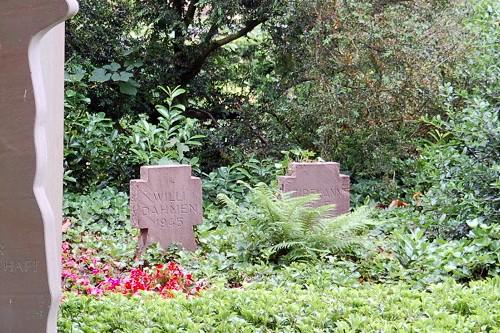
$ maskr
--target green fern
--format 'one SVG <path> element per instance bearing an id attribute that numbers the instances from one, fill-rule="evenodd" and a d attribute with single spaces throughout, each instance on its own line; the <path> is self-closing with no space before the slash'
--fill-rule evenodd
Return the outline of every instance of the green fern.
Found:
<path id="1" fill-rule="evenodd" d="M 312 194 L 300 197 L 295 197 L 275 191 L 261 182 L 251 189 L 248 206 L 244 207 L 239 206 L 227 196 L 219 195 L 219 200 L 227 207 L 235 213 L 241 223 L 252 252 L 267 260 L 280 261 L 286 262 L 316 258 L 323 254 L 347 254 L 357 247 L 364 247 L 366 231 L 375 223 L 369 216 L 372 210 L 367 207 L 358 208 L 352 213 L 333 218 L 327 217 L 334 205 L 327 205 L 316 208 L 312 208 L 312 203 L 320 198 L 318 194 Z"/>
<path id="2" fill-rule="evenodd" d="M 217 195 L 217 199 L 219 202 L 232 210 L 238 210 L 239 207 L 238 206 L 234 201 L 225 194 L 221 194 L 223 193 Z"/>

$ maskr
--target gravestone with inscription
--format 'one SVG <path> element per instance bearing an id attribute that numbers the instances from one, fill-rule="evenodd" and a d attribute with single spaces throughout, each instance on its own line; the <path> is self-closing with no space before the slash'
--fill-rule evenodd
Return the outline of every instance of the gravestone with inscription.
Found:
<path id="1" fill-rule="evenodd" d="M 62 209 L 63 144 L 64 26 L 62 22 L 77 11 L 76 0 L 0 0 L 0 333 L 21 333 L 56 332 L 56 320 L 61 291 L 60 256 Z"/>
<path id="2" fill-rule="evenodd" d="M 187 165 L 174 165 L 170 166 L 141 166 L 141 179 L 130 181 L 131 224 L 141 230 L 139 241 L 139 254 L 150 244 L 157 242 L 165 249 L 171 244 L 178 243 L 188 250 L 195 250 L 197 246 L 194 235 L 193 226 L 202 223 L 202 194 L 201 179 L 191 176 L 191 167 Z"/>
<path id="3" fill-rule="evenodd" d="M 316 162 L 314 163 L 292 163 L 287 176 L 278 177 L 279 187 L 284 192 L 292 192 L 292 196 L 301 196 L 313 193 L 319 193 L 321 198 L 312 204 L 316 207 L 329 204 L 334 204 L 335 208 L 330 214 L 330 216 L 336 216 L 350 212 L 350 181 L 349 176 L 340 173 L 340 164 L 332 162 Z"/>

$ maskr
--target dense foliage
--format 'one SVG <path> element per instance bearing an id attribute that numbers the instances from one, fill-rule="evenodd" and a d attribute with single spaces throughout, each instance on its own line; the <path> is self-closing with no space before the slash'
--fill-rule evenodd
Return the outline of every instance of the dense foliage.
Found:
<path id="1" fill-rule="evenodd" d="M 451 66 L 465 54 L 467 46 L 462 39 L 466 34 L 458 23 L 466 8 L 460 4 L 449 6 L 446 1 L 413 1 L 404 3 L 399 1 L 324 1 L 310 7 L 316 18 L 300 40 L 294 41 L 290 35 L 292 48 L 288 44 L 281 52 L 288 57 L 294 78 L 284 76 L 285 82 L 292 81 L 279 98 L 267 97 L 268 105 L 262 106 L 265 111 L 277 117 L 278 132 L 272 135 L 318 152 L 327 160 L 341 161 L 345 168 L 358 178 L 363 177 L 400 176 L 397 160 L 415 155 L 415 140 L 427 131 L 419 122 L 421 115 L 431 115 L 443 113 L 438 101 L 438 88 L 450 75 Z M 294 21 L 292 27 L 296 29 L 303 29 L 303 21 Z M 300 44 L 310 45 L 306 53 L 299 48 Z"/>
<path id="2" fill-rule="evenodd" d="M 418 183 L 422 192 L 426 192 L 422 199 L 423 213 L 438 221 L 438 232 L 448 232 L 459 227 L 460 223 L 466 223 L 469 228 L 463 226 L 464 232 L 483 223 L 491 227 L 500 221 L 500 201 L 499 197 L 500 183 L 500 95 L 500 66 L 498 59 L 500 48 L 496 36 L 499 30 L 492 23 L 499 15 L 498 8 L 488 7 L 472 18 L 469 27 L 476 36 L 476 43 L 473 57 L 457 68 L 457 77 L 454 83 L 446 83 L 440 91 L 443 104 L 447 112 L 446 119 L 436 117 L 427 122 L 433 127 L 429 140 L 423 147 L 418 162 L 419 166 Z M 464 234 L 454 233 L 458 238 Z"/>
<path id="3" fill-rule="evenodd" d="M 153 107 L 162 101 L 156 91 L 158 86 L 182 86 L 189 91 L 184 98 L 185 116 L 201 120 L 207 139 L 200 154 L 203 169 L 210 172 L 213 167 L 241 162 L 249 152 L 263 156 L 278 155 L 281 150 L 301 147 L 319 152 L 324 158 L 341 161 L 349 171 L 359 177 L 388 177 L 400 171 L 392 160 L 415 155 L 415 140 L 428 130 L 418 122 L 422 115 L 444 114 L 438 100 L 438 86 L 452 77 L 452 66 L 469 54 L 469 35 L 459 22 L 469 9 L 465 4 L 445 1 L 354 1 L 306 0 L 294 1 L 272 0 L 219 1 L 177 0 L 143 2 L 132 0 L 109 1 L 83 0 L 80 15 L 68 23 L 68 59 L 81 70 L 81 81 L 87 85 L 84 93 L 92 113 L 102 112 L 116 121 L 125 115 L 148 114 L 155 122 L 157 115 Z"/>
<path id="4" fill-rule="evenodd" d="M 394 286 L 370 285 L 356 289 L 339 287 L 319 291 L 312 285 L 291 284 L 271 287 L 261 284 L 246 285 L 244 289 L 226 289 L 218 287 L 203 293 L 201 298 L 189 299 L 181 296 L 167 302 L 156 296 L 146 296 L 139 298 L 128 298 L 118 295 L 100 300 L 94 298 L 69 296 L 66 300 L 61 311 L 62 316 L 59 323 L 60 332 L 238 332 L 321 332 L 328 331 L 351 332 L 395 332 L 399 331 L 418 332 L 492 332 L 498 328 L 498 307 L 491 306 L 500 302 L 498 293 L 499 283 L 498 279 L 474 282 L 468 288 L 452 282 L 436 285 L 428 290 L 416 290 L 404 285 Z"/>
<path id="5" fill-rule="evenodd" d="M 218 197 L 229 207 L 243 234 L 240 246 L 245 248 L 245 256 L 247 261 L 263 260 L 288 263 L 298 260 L 315 259 L 321 256 L 337 254 L 346 254 L 359 247 L 363 248 L 366 242 L 362 232 L 375 223 L 369 218 L 370 210 L 365 207 L 358 208 L 352 213 L 335 218 L 328 217 L 334 205 L 326 205 L 316 208 L 311 207 L 312 203 L 319 199 L 319 195 L 315 194 L 292 198 L 289 193 L 276 195 L 266 184 L 260 183 L 251 192 L 247 208 L 237 205 L 235 201 L 224 195 Z"/>
<path id="6" fill-rule="evenodd" d="M 409 228 L 413 230 L 413 234 L 424 233 L 427 239 L 434 243 L 430 246 L 440 252 L 445 248 L 457 259 L 451 260 L 449 267 L 464 275 L 465 280 L 469 276 L 479 277 L 498 274 L 499 270 L 500 236 L 500 203 L 499 199 L 500 159 L 500 100 L 498 95 L 500 70 L 498 59 L 499 46 L 494 36 L 498 34 L 498 26 L 493 23 L 500 16 L 500 8 L 483 4 L 477 7 L 467 26 L 476 36 L 473 53 L 474 57 L 457 67 L 455 83 L 448 83 L 442 86 L 441 95 L 443 106 L 447 111 L 446 118 L 436 117 L 426 121 L 433 129 L 428 138 L 423 144 L 420 155 L 416 162 L 416 171 L 407 182 L 413 184 L 413 202 L 416 207 L 410 214 L 399 217 L 411 219 Z"/>
<path id="7" fill-rule="evenodd" d="M 329 331 L 352 332 L 394 331 L 427 332 L 494 332 L 500 325 L 498 309 L 500 260 L 500 128 L 499 3 L 489 0 L 452 3 L 445 1 L 196 1 L 82 1 L 82 15 L 68 25 L 70 61 L 67 66 L 64 229 L 63 264 L 64 301 L 59 318 L 60 332 L 312 332 Z M 204 222 L 195 229 L 199 249 L 191 253 L 174 246 L 166 250 L 152 245 L 139 257 L 135 248 L 138 231 L 129 224 L 128 182 L 143 164 L 188 163 L 203 181 Z M 352 213 L 332 219 L 325 215 L 331 207 L 312 208 L 315 195 L 295 198 L 276 190 L 276 177 L 286 172 L 291 162 L 323 159 L 340 161 L 352 179 Z"/>
<path id="8" fill-rule="evenodd" d="M 67 118 L 65 132 L 66 188 L 72 191 L 82 191 L 109 186 L 123 188 L 127 185 L 128 181 L 138 175 L 138 170 L 141 165 L 150 164 L 184 163 L 192 165 L 196 169 L 198 165 L 198 157 L 189 158 L 186 154 L 193 148 L 202 144 L 200 142 L 204 135 L 197 134 L 198 125 L 196 120 L 185 117 L 181 112 L 186 108 L 181 104 L 175 104 L 175 99 L 186 91 L 178 88 L 172 90 L 167 88 L 159 87 L 166 95 L 164 101 L 165 105 L 157 105 L 156 109 L 159 114 L 156 124 L 150 123 L 146 115 L 141 115 L 135 120 L 126 116 L 120 119 L 118 129 L 114 125 L 113 121 L 102 113 L 93 114 L 82 110 L 70 111 Z"/>

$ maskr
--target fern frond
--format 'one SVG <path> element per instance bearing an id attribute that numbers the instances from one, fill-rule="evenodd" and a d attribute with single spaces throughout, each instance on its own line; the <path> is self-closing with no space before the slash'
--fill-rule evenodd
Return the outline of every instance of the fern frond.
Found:
<path id="1" fill-rule="evenodd" d="M 225 194 L 221 193 L 217 195 L 217 201 L 230 209 L 234 211 L 238 211 L 239 209 L 239 208 L 235 201 L 233 200 L 228 196 Z"/>
<path id="2" fill-rule="evenodd" d="M 276 253 L 283 250 L 287 250 L 292 249 L 295 247 L 301 247 L 305 246 L 305 243 L 302 241 L 291 241 L 287 242 L 285 241 L 270 247 L 271 248 L 269 248 L 272 253 Z"/>
<path id="3" fill-rule="evenodd" d="M 260 182 L 251 189 L 248 208 L 244 209 L 238 206 L 226 196 L 220 194 L 219 199 L 227 206 L 240 212 L 242 222 L 251 227 L 248 236 L 249 242 L 253 243 L 253 248 L 272 255 L 274 259 L 288 261 L 316 258 L 324 254 L 343 254 L 359 246 L 363 246 L 366 241 L 364 232 L 376 223 L 370 217 L 371 209 L 367 207 L 358 208 L 352 213 L 333 218 L 328 217 L 334 205 L 327 205 L 313 208 L 312 204 L 320 198 L 319 194 L 312 194 L 300 197 L 294 197 L 289 193 L 281 193 Z"/>
<path id="4" fill-rule="evenodd" d="M 327 244 L 328 247 L 337 252 L 343 252 L 357 246 L 362 246 L 365 241 L 365 237 L 361 233 L 376 224 L 374 220 L 369 217 L 371 210 L 369 207 L 361 207 L 349 214 L 342 215 L 335 218 L 322 220 L 316 227 L 312 236 L 316 242 Z"/>
<path id="5" fill-rule="evenodd" d="M 355 233 L 363 230 L 375 224 L 375 221 L 370 218 L 371 210 L 368 206 L 364 206 L 358 208 L 354 211 L 348 214 L 345 214 L 334 218 L 326 219 L 322 220 L 319 225 L 322 229 L 328 233 L 337 233 L 341 234 L 346 233 Z"/>

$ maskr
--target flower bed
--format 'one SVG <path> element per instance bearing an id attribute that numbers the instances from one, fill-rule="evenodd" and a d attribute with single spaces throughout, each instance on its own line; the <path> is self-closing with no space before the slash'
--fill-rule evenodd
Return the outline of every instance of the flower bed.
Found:
<path id="1" fill-rule="evenodd" d="M 107 292 L 111 292 L 120 293 L 126 295 L 135 295 L 143 291 L 155 292 L 165 297 L 173 297 L 173 291 L 179 291 L 191 296 L 196 294 L 204 285 L 203 281 L 196 282 L 191 274 L 187 272 L 179 265 L 172 261 L 165 264 L 159 264 L 152 267 L 139 267 L 128 270 L 121 270 L 115 262 L 111 264 L 102 261 L 94 255 L 93 251 L 89 249 L 77 256 L 72 251 L 69 242 L 63 242 L 62 249 L 62 281 L 65 291 L 69 291 L 83 295 L 91 295 L 100 296 Z"/>

